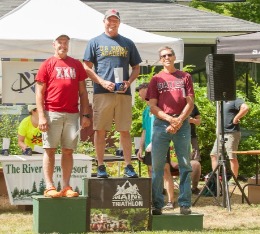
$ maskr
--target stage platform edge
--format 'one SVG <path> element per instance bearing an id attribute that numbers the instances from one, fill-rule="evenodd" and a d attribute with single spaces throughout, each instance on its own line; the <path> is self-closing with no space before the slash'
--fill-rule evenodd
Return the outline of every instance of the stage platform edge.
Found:
<path id="1" fill-rule="evenodd" d="M 166 214 L 158 215 L 153 215 L 152 218 L 152 231 L 161 231 L 165 230 L 166 231 L 199 231 L 203 230 L 203 214 L 195 213 L 190 214 L 192 215 L 183 215 L 176 213 L 164 213 Z"/>

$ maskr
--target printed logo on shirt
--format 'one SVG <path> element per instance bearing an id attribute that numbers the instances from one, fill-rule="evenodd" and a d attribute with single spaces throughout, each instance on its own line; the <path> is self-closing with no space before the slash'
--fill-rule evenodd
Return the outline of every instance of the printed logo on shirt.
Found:
<path id="1" fill-rule="evenodd" d="M 101 56 L 113 56 L 122 57 L 126 57 L 128 56 L 128 52 L 127 47 L 115 46 L 100 46 L 100 49 L 99 47 L 101 54 Z"/>
<path id="2" fill-rule="evenodd" d="M 71 67 L 55 67 L 57 73 L 56 78 L 59 79 L 75 79 L 76 77 L 76 73 L 75 68 Z"/>
<path id="3" fill-rule="evenodd" d="M 40 145 L 42 142 L 42 133 L 37 133 L 37 135 L 33 135 L 31 142 L 33 144 Z"/>
<path id="4" fill-rule="evenodd" d="M 157 84 L 158 90 L 160 93 L 170 91 L 177 89 L 184 89 L 184 81 L 182 80 L 178 80 L 176 81 L 168 81 L 162 82 Z"/>

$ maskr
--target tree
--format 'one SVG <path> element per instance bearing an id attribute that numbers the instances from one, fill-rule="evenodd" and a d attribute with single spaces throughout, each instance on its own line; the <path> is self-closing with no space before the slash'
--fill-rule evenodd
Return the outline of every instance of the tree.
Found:
<path id="1" fill-rule="evenodd" d="M 34 180 L 32 188 L 31 193 L 37 192 L 36 183 Z"/>
<path id="2" fill-rule="evenodd" d="M 249 21 L 256 23 L 260 23 L 260 4 L 259 0 L 246 0 L 246 2 L 221 3 L 214 3 L 206 2 L 199 0 L 192 0 L 192 2 L 188 5 L 191 7 L 197 8 L 201 10 L 204 10 L 214 12 L 225 15 Z"/>

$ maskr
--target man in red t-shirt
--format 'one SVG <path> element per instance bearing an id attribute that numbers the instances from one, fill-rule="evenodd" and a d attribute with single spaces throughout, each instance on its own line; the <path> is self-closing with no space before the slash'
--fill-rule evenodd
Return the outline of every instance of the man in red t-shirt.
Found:
<path id="1" fill-rule="evenodd" d="M 73 191 L 70 185 L 70 178 L 73 166 L 73 152 L 76 148 L 77 144 L 77 137 L 79 113 L 81 114 L 81 129 L 90 126 L 90 111 L 89 107 L 88 94 L 86 90 L 85 80 L 87 75 L 81 62 L 67 55 L 69 46 L 69 36 L 62 34 L 54 39 L 53 46 L 55 52 L 53 56 L 43 62 L 39 69 L 36 78 L 36 103 L 39 116 L 39 128 L 43 133 L 43 147 L 45 150 L 43 158 L 43 169 L 45 178 L 46 188 L 44 195 L 47 197 L 75 197 L 79 194 Z M 63 188 L 59 193 L 56 189 L 53 178 L 55 159 L 55 152 L 60 143 L 62 154 L 61 160 L 62 174 L 62 182 Z M 80 112 L 78 108 L 78 100 L 80 100 Z"/>
<path id="2" fill-rule="evenodd" d="M 163 175 L 166 155 L 171 141 L 173 142 L 179 164 L 180 176 L 180 192 L 178 200 L 178 203 L 180 207 L 180 213 L 186 215 L 191 213 L 190 207 L 191 205 L 191 181 L 190 174 L 192 170 L 190 163 L 190 148 L 191 140 L 190 125 L 188 119 L 194 105 L 194 93 L 191 75 L 185 72 L 176 69 L 174 65 L 176 58 L 172 48 L 165 46 L 159 50 L 159 57 L 164 69 L 154 76 L 150 81 L 146 97 L 149 102 L 151 113 L 155 115 L 155 118 L 153 126 L 152 146 L 152 189 L 153 215 L 161 215 L 164 204 L 164 198 L 162 193 L 163 187 Z"/>

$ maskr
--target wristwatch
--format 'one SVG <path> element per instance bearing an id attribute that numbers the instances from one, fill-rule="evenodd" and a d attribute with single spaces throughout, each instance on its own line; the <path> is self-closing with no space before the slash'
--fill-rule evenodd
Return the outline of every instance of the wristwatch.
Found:
<path id="1" fill-rule="evenodd" d="M 89 114 L 83 114 L 82 116 L 87 118 L 91 118 L 91 115 Z"/>

